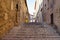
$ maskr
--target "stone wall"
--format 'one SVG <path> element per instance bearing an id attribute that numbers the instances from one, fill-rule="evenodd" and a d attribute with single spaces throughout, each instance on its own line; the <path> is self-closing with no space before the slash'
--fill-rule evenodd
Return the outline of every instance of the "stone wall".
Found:
<path id="1" fill-rule="evenodd" d="M 46 1 L 44 0 L 44 6 L 42 10 L 43 10 L 42 13 L 43 11 L 44 19 L 45 19 L 44 22 L 48 23 L 46 24 L 51 24 L 51 23 L 56 26 L 57 31 L 60 33 L 60 0 L 52 0 Z M 53 15 L 53 16 L 52 17 L 52 15 Z M 53 20 L 53 21 L 52 22 L 52 20 Z"/>
<path id="2" fill-rule="evenodd" d="M 4 35 L 7 31 L 7 30 L 11 29 L 14 25 L 14 14 L 11 10 L 11 1 L 9 0 L 5 1 L 7 0 L 0 0 L 0 36 L 1 38 L 3 34 Z"/>
<path id="3" fill-rule="evenodd" d="M 48 0 L 44 0 L 43 2 L 44 6 L 43 4 L 43 10 L 44 22 L 48 23 L 46 24 L 51 24 L 51 18 L 52 20 L 51 15 L 51 14 L 55 14 L 53 12 L 53 7 L 54 5 L 53 0 L 49 0 L 48 2 Z"/>
<path id="4" fill-rule="evenodd" d="M 54 23 L 57 27 L 59 32 L 60 32 L 60 0 L 55 0 L 54 11 Z"/>
<path id="5" fill-rule="evenodd" d="M 4 34 L 5 36 L 5 32 L 6 34 L 10 29 L 11 31 L 11 27 L 12 29 L 15 25 L 19 25 L 25 22 L 25 21 L 26 16 L 28 19 L 28 12 L 27 14 L 28 10 L 28 9 L 25 2 L 27 0 L 0 0 L 0 36 L 1 38 Z"/>
<path id="6" fill-rule="evenodd" d="M 48 23 L 50 22 L 48 22 L 49 20 L 48 21 L 49 17 L 47 18 L 49 11 L 47 10 L 48 6 L 48 1 L 47 0 L 43 0 L 43 10 L 44 22 Z"/>

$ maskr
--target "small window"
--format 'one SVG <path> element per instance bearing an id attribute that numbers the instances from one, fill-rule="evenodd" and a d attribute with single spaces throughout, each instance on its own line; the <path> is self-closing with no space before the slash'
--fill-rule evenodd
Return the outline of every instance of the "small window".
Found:
<path id="1" fill-rule="evenodd" d="M 42 12 L 42 9 L 41 10 Z"/>
<path id="2" fill-rule="evenodd" d="M 46 8 L 46 3 L 45 6 Z"/>
<path id="3" fill-rule="evenodd" d="M 46 9 L 49 10 L 49 8 Z"/>
<path id="4" fill-rule="evenodd" d="M 50 8 L 53 8 L 53 4 L 50 4 Z"/>
<path id="5" fill-rule="evenodd" d="M 18 11 L 18 4 L 16 4 L 16 8 Z"/>
<path id="6" fill-rule="evenodd" d="M 50 1 L 48 0 L 47 0 L 48 2 Z"/>

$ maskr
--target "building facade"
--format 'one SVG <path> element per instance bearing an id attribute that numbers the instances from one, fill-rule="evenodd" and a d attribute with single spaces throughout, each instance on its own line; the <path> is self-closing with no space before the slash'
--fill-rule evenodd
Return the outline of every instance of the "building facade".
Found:
<path id="1" fill-rule="evenodd" d="M 57 30 L 58 30 L 59 34 L 60 32 L 60 24 L 59 26 L 60 22 L 60 7 L 59 3 L 60 5 L 60 0 L 43 0 L 43 6 L 42 11 L 44 19 L 44 21 L 45 23 L 55 25 Z"/>
<path id="2" fill-rule="evenodd" d="M 43 8 L 41 9 L 43 13 L 44 21 L 45 22 L 48 24 L 53 24 L 53 16 L 54 12 L 53 14 L 54 4 L 54 0 L 43 0 Z"/>
<path id="3" fill-rule="evenodd" d="M 39 6 L 39 9 L 36 16 L 36 22 L 42 23 L 43 19 L 43 18 L 42 15 L 43 17 L 41 10 L 42 6 L 43 8 L 43 4 L 42 2 Z"/>
<path id="4" fill-rule="evenodd" d="M 26 18 L 28 19 L 29 14 L 28 11 L 26 0 L 0 0 L 0 36 L 1 38 L 4 34 L 5 36 L 5 32 L 6 33 L 12 28 L 16 25 L 19 25 L 25 22 Z M 23 7 L 23 5 L 24 5 L 24 6 Z"/>
<path id="5" fill-rule="evenodd" d="M 34 11 L 34 16 L 35 18 L 39 9 L 39 7 L 41 0 L 36 0 L 35 3 L 34 9 L 35 13 Z"/>
<path id="6" fill-rule="evenodd" d="M 60 33 L 60 0 L 56 0 L 53 2 L 55 2 L 54 7 L 54 11 L 53 9 L 54 16 L 53 14 L 54 18 L 54 23 L 56 26 L 59 33 Z"/>

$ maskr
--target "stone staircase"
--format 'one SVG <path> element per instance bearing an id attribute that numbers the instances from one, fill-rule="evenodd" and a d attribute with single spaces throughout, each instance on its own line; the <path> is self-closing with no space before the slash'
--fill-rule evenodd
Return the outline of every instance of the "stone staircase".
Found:
<path id="1" fill-rule="evenodd" d="M 56 34 L 56 31 L 50 26 L 45 24 L 44 27 L 39 27 L 42 25 L 22 25 L 24 26 L 20 27 L 21 26 L 15 27 L 1 39 L 4 40 L 60 40 L 60 36 L 59 36 L 57 32 Z"/>

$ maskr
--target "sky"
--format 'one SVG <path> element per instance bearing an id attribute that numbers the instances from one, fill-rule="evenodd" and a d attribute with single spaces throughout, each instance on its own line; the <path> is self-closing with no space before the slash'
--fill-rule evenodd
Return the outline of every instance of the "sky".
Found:
<path id="1" fill-rule="evenodd" d="M 29 13 L 33 15 L 34 10 L 35 0 L 27 0 L 27 2 Z"/>
<path id="2" fill-rule="evenodd" d="M 33 15 L 34 12 L 35 0 L 27 0 L 27 2 L 29 13 Z"/>

